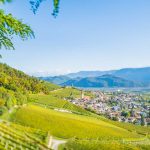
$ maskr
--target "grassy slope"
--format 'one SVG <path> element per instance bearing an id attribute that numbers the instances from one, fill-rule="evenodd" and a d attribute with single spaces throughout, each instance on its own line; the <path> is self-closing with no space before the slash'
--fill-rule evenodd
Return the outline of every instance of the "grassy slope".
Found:
<path id="1" fill-rule="evenodd" d="M 97 141 L 99 140 L 95 141 L 91 141 L 79 140 L 70 140 L 65 146 L 64 144 L 60 150 L 68 149 L 75 150 L 149 150 L 150 146 L 150 144 L 148 143 L 143 144 L 139 142 L 137 143 L 131 142 L 133 143 L 128 143 L 116 141 Z"/>
<path id="2" fill-rule="evenodd" d="M 50 106 L 52 108 L 61 108 L 65 109 L 70 110 L 76 113 L 77 112 L 79 113 L 77 114 L 92 115 L 94 117 L 99 118 L 104 121 L 122 128 L 126 129 L 130 131 L 139 133 L 144 135 L 145 134 L 150 134 L 150 127 L 143 127 L 127 123 L 123 123 L 110 120 L 103 117 L 101 117 L 95 114 L 95 115 L 90 113 L 87 111 L 66 101 L 59 98 L 57 97 L 64 97 L 69 95 L 70 91 L 74 91 L 74 95 L 79 96 L 80 92 L 75 89 L 70 89 L 71 88 L 67 89 L 63 89 L 57 90 L 53 92 L 50 92 L 54 94 L 48 95 L 38 95 L 34 94 L 30 95 L 31 98 L 35 100 L 36 103 L 42 104 L 48 106 Z"/>
<path id="3" fill-rule="evenodd" d="M 139 134 L 133 133 L 106 122 L 100 120 L 95 118 L 77 115 L 73 114 L 63 113 L 52 110 L 45 109 L 37 106 L 30 105 L 26 107 L 23 107 L 16 112 L 16 113 L 12 115 L 11 120 L 17 123 L 19 123 L 23 125 L 28 126 L 46 131 L 50 131 L 52 135 L 62 138 L 68 138 L 77 137 L 83 139 L 87 138 L 94 139 L 100 138 L 101 139 L 109 139 L 131 138 L 137 138 L 141 137 Z"/>
<path id="4" fill-rule="evenodd" d="M 150 127 L 145 127 L 138 125 L 134 125 L 130 123 L 126 123 L 115 121 L 110 120 L 105 118 L 102 118 L 102 120 L 115 125 L 122 128 L 127 129 L 129 131 L 136 132 L 140 134 L 147 135 L 145 134 L 150 134 Z"/>
<path id="5" fill-rule="evenodd" d="M 81 114 L 88 115 L 91 113 L 83 109 L 82 108 L 75 105 L 65 100 L 63 100 L 59 98 L 55 97 L 51 95 L 42 95 L 32 94 L 31 96 L 30 94 L 30 99 L 36 104 L 50 108 L 59 108 L 69 110 L 75 113 Z"/>
<path id="6" fill-rule="evenodd" d="M 72 96 L 72 97 L 76 98 L 80 98 L 81 96 L 81 91 L 75 88 L 62 88 L 58 90 L 56 90 L 51 92 L 50 94 L 54 96 L 62 99 L 65 98 L 70 97 L 71 94 Z M 85 92 L 85 96 L 93 97 L 92 93 L 90 92 Z"/>
<path id="7" fill-rule="evenodd" d="M 49 82 L 44 81 L 46 82 L 43 82 L 43 86 L 44 85 L 51 91 L 56 90 L 60 88 L 61 87 L 57 85 Z"/>

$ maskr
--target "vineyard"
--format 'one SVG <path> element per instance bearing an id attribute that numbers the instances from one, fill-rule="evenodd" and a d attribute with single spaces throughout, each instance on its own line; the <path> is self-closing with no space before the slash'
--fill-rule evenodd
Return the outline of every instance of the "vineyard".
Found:
<path id="1" fill-rule="evenodd" d="M 142 135 L 140 135 L 134 132 L 129 132 L 129 131 L 98 119 L 91 117 L 73 114 L 65 113 L 60 112 L 52 110 L 39 107 L 39 106 L 30 105 L 26 107 L 23 107 L 16 112 L 16 113 L 12 114 L 11 119 L 14 122 L 18 123 L 22 125 L 40 129 L 41 130 L 46 131 L 50 131 L 50 133 L 54 136 L 62 138 L 73 138 L 71 137 L 83 138 L 98 139 L 96 138 L 103 139 L 114 139 L 127 138 L 131 137 L 134 138 L 145 137 Z"/>
<path id="2" fill-rule="evenodd" d="M 62 88 L 58 90 L 51 91 L 51 93 L 50 94 L 61 99 L 66 98 L 80 98 L 81 96 L 81 91 L 79 89 L 73 88 L 69 87 L 71 88 L 67 87 L 69 88 Z M 86 91 L 85 93 L 84 91 L 85 96 L 93 97 L 93 95 L 90 91 Z"/>
<path id="3" fill-rule="evenodd" d="M 46 138 L 47 137 L 47 133 L 45 131 L 45 133 L 41 131 L 41 132 L 38 130 L 17 125 L 6 122 L 2 122 L 1 124 L 0 122 L 0 149 L 5 150 L 47 150 L 49 149 L 44 142 L 43 140 L 43 143 L 41 137 L 44 138 L 42 137 Z"/>
<path id="4" fill-rule="evenodd" d="M 144 142 L 143 144 L 139 138 L 139 141 L 135 143 L 136 142 L 124 142 L 120 140 L 107 140 L 109 141 L 103 140 L 97 140 L 93 141 L 89 140 L 84 140 L 72 139 L 74 140 L 70 140 L 65 146 L 63 146 L 62 150 L 63 148 L 75 150 L 77 149 L 80 150 L 98 150 L 100 147 L 100 150 L 143 150 L 141 149 L 145 150 L 149 150 L 150 145 L 149 141 Z"/>
<path id="5" fill-rule="evenodd" d="M 34 85 L 32 90 L 26 95 L 26 99 L 25 103 L 22 96 L 16 94 L 15 91 L 11 91 L 1 87 L 1 92 L 2 101 L 6 100 L 7 103 L 2 103 L 5 110 L 2 114 L 1 119 L 7 120 L 5 122 L 1 120 L 0 127 L 0 149 L 5 150 L 48 150 L 49 141 L 49 137 L 53 136 L 55 138 L 59 138 L 68 142 L 65 144 L 61 145 L 60 149 L 85 150 L 96 150 L 100 148 L 107 150 L 107 149 L 112 150 L 118 149 L 131 150 L 139 150 L 143 149 L 147 150 L 150 146 L 150 128 L 146 127 L 135 126 L 130 124 L 121 123 L 112 121 L 105 118 L 92 113 L 67 101 L 67 99 L 81 98 L 81 90 L 76 89 L 67 87 L 65 88 L 56 87 L 46 82 L 41 82 L 37 81 L 37 84 Z M 87 91 L 83 94 L 89 97 L 93 97 L 92 92 Z M 46 87 L 45 91 L 48 95 L 44 94 L 42 87 Z M 18 77 L 18 81 L 20 79 L 23 84 L 25 80 Z M 46 89 L 52 89 L 48 92 L 48 94 Z M 12 81 L 15 86 L 16 82 Z M 40 91 L 38 94 L 35 90 Z M 31 82 L 34 79 L 30 78 Z M 23 103 L 20 103 L 22 99 Z M 10 102 L 16 102 L 13 104 Z M 57 145 L 57 139 L 56 142 Z"/>
<path id="6" fill-rule="evenodd" d="M 115 148 L 119 150 L 123 150 L 122 149 L 126 150 L 130 149 L 131 150 L 139 150 L 143 149 L 147 150 L 148 149 L 150 145 L 149 134 L 149 128 L 146 128 L 146 130 L 141 130 L 141 133 L 136 132 L 136 128 L 135 130 L 129 130 L 126 126 L 122 127 L 118 127 L 120 126 L 111 123 L 106 120 L 102 120 L 102 118 L 101 117 L 97 118 L 88 116 L 73 114 L 59 112 L 51 109 L 46 109 L 38 106 L 32 105 L 28 105 L 28 106 L 20 108 L 15 113 L 11 115 L 11 121 L 12 121 L 21 125 L 39 129 L 45 132 L 50 132 L 51 135 L 62 139 L 68 139 L 68 143 L 61 147 L 63 148 L 75 150 L 77 149 L 80 150 L 97 150 L 100 146 L 102 150 L 105 149 L 115 150 Z M 140 130 L 139 127 L 138 130 Z"/>
<path id="7" fill-rule="evenodd" d="M 30 98 L 33 103 L 42 106 L 49 108 L 59 108 L 71 111 L 71 112 L 79 114 L 90 115 L 90 112 L 87 111 L 82 108 L 77 106 L 73 104 L 68 102 L 67 100 L 63 100 L 57 97 L 55 97 L 51 95 L 41 95 L 33 94 L 29 96 L 31 97 Z"/>
<path id="8" fill-rule="evenodd" d="M 150 135 L 150 127 L 146 127 L 138 125 L 134 125 L 130 123 L 126 123 L 113 121 L 105 118 L 101 118 L 102 120 L 115 125 L 122 128 L 127 129 L 129 131 L 135 132 L 139 134 L 146 135 Z"/>

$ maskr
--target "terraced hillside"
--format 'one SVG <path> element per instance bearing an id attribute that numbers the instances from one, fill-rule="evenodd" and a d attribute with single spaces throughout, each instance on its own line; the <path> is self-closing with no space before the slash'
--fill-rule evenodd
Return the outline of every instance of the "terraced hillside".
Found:
<path id="1" fill-rule="evenodd" d="M 75 105 L 71 103 L 66 100 L 63 100 L 59 98 L 55 97 L 51 95 L 44 95 L 36 94 L 32 94 L 31 96 L 30 94 L 30 98 L 32 102 L 33 103 L 39 105 L 43 107 L 55 109 L 55 108 L 59 108 L 59 109 L 71 111 L 71 112 L 79 114 L 90 115 L 91 113 L 87 111 L 82 108 Z"/>
<path id="2" fill-rule="evenodd" d="M 63 113 L 52 110 L 42 108 L 38 106 L 30 105 L 26 106 L 28 107 L 21 107 L 23 108 L 17 110 L 11 117 L 12 121 L 19 123 L 26 126 L 30 126 L 31 127 L 40 129 L 44 131 L 50 131 L 52 135 L 62 138 L 70 138 L 74 137 L 83 138 L 87 137 L 88 138 L 95 138 L 95 139 L 99 138 L 108 139 L 128 138 L 130 137 L 135 138 L 144 137 L 134 132 L 129 132 L 129 131 L 106 122 L 96 118 L 66 113 Z"/>
<path id="3" fill-rule="evenodd" d="M 134 143 L 135 147 L 139 148 L 135 145 L 139 144 L 146 147 L 146 148 L 150 146 L 150 142 L 148 137 L 150 129 L 146 128 L 147 132 L 147 136 L 143 131 L 143 134 L 140 134 L 133 130 L 129 130 L 125 128 L 122 128 L 106 121 L 102 121 L 101 118 L 97 118 L 80 115 L 65 113 L 60 112 L 48 109 L 42 108 L 38 106 L 30 105 L 26 106 L 28 107 L 21 107 L 23 108 L 17 110 L 14 114 L 11 115 L 11 121 L 21 124 L 21 125 L 39 129 L 43 131 L 48 132 L 49 131 L 53 136 L 65 139 L 70 139 L 67 144 L 66 147 L 71 148 L 73 148 L 73 150 L 78 150 L 77 147 L 85 148 L 86 146 L 90 148 L 89 141 L 96 147 L 100 144 L 103 148 L 105 144 L 110 145 L 114 142 L 119 145 L 120 149 L 122 149 L 122 146 L 125 147 L 129 145 L 129 148 L 131 148 L 130 144 Z M 77 145 L 76 149 L 75 148 Z"/>
<path id="4" fill-rule="evenodd" d="M 80 98 L 81 96 L 81 90 L 75 88 L 67 87 L 68 88 L 63 88 L 56 90 L 50 92 L 50 94 L 61 99 L 67 98 L 65 99 L 70 98 L 68 99 L 73 98 Z M 85 93 L 84 91 L 85 96 L 93 97 L 93 95 L 90 91 L 86 91 Z"/>
<path id="5" fill-rule="evenodd" d="M 136 141 L 131 141 L 127 142 L 123 140 L 122 141 L 120 140 L 112 140 L 108 141 L 104 140 L 84 140 L 72 139 L 74 140 L 70 140 L 66 145 L 62 147 L 62 149 L 66 149 L 79 150 L 149 150 L 150 146 L 149 140 L 141 139 L 140 139 Z"/>
<path id="6" fill-rule="evenodd" d="M 0 149 L 3 150 L 47 150 L 49 149 L 44 142 L 41 142 L 47 137 L 47 133 L 41 132 L 38 130 L 17 125 L 8 123 L 9 122 L 4 122 L 6 123 L 0 123 Z"/>

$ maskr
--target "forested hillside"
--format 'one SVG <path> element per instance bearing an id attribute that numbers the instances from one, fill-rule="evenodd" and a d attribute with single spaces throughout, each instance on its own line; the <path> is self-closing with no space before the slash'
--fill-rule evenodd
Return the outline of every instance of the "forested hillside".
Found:
<path id="1" fill-rule="evenodd" d="M 60 86 L 57 86 L 53 84 L 45 82 L 33 77 L 31 77 L 27 75 L 21 71 L 14 69 L 5 64 L 0 63 L 0 86 L 2 86 L 7 89 L 14 91 L 20 92 L 39 93 L 39 92 L 46 93 L 46 95 L 50 91 L 58 88 Z"/>
<path id="2" fill-rule="evenodd" d="M 53 84 L 45 82 L 33 77 L 31 77 L 20 71 L 12 68 L 5 64 L 0 63 L 0 112 L 1 114 L 8 109 L 10 109 L 12 106 L 25 104 L 28 100 L 28 94 L 33 93 L 40 93 L 47 94 L 51 91 L 60 87 Z"/>

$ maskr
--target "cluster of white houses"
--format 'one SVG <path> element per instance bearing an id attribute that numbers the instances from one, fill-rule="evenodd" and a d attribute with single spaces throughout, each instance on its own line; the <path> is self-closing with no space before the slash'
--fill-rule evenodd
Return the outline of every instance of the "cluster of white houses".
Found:
<path id="1" fill-rule="evenodd" d="M 143 125 L 150 125 L 150 104 L 144 101 L 142 101 L 141 96 L 136 94 L 130 93 L 111 92 L 107 93 L 109 92 L 94 91 L 95 98 L 90 99 L 90 97 L 86 96 L 85 97 L 82 91 L 81 98 L 71 100 L 69 101 L 76 105 L 77 105 L 86 109 L 89 109 L 96 112 L 98 114 L 102 114 L 111 119 L 116 121 L 134 123 L 134 124 Z"/>

